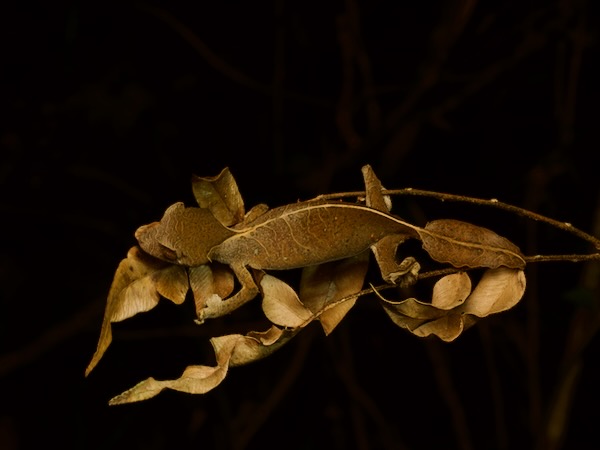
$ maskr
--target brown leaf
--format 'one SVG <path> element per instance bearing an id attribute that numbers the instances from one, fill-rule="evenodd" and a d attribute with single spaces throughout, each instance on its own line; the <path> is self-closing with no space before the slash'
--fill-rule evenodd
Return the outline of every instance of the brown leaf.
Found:
<path id="1" fill-rule="evenodd" d="M 426 337 L 432 334 L 437 336 L 442 340 L 446 342 L 450 342 L 456 339 L 465 329 L 463 318 L 457 314 L 449 314 L 432 321 L 426 322 L 412 330 L 412 333 L 419 337 Z"/>
<path id="2" fill-rule="evenodd" d="M 263 293 L 262 309 L 268 319 L 274 324 L 285 327 L 294 328 L 301 326 L 313 316 L 312 312 L 304 306 L 293 289 L 288 285 L 275 277 L 267 274 L 262 277 L 260 283 Z"/>
<path id="3" fill-rule="evenodd" d="M 507 310 L 516 305 L 523 295 L 526 287 L 526 279 L 523 271 L 510 269 L 501 267 L 496 269 L 486 270 L 481 279 L 463 306 L 462 311 L 463 313 L 481 317 Z"/>
<path id="4" fill-rule="evenodd" d="M 449 275 L 442 278 L 436 282 L 433 288 L 432 300 L 431 305 L 439 309 L 448 310 L 454 308 L 463 303 L 467 298 L 471 292 L 471 281 L 469 276 L 464 272 L 461 272 Z"/>
<path id="5" fill-rule="evenodd" d="M 161 295 L 177 304 L 181 304 L 184 300 L 189 287 L 187 275 L 183 267 L 170 265 L 154 258 L 144 253 L 137 247 L 133 247 L 129 251 L 126 259 L 122 260 L 117 269 L 108 295 L 106 307 L 97 349 L 85 372 L 87 376 L 100 360 L 112 340 L 111 323 L 124 320 L 140 312 L 148 311 L 157 305 Z"/>
<path id="6" fill-rule="evenodd" d="M 251 332 L 244 336 L 239 334 L 229 335 L 213 338 L 211 340 L 216 356 L 217 365 L 213 367 L 209 366 L 188 366 L 180 378 L 173 380 L 166 380 L 160 381 L 153 378 L 149 378 L 110 400 L 109 404 L 114 405 L 135 402 L 152 398 L 165 389 L 171 389 L 192 394 L 202 394 L 211 390 L 220 384 L 226 376 L 229 368 L 249 363 L 268 356 L 290 340 L 296 332 L 282 330 L 273 326 L 263 333 Z"/>
<path id="7" fill-rule="evenodd" d="M 521 299 L 525 289 L 525 277 L 523 271 L 501 267 L 501 268 L 486 270 L 475 289 L 471 292 L 471 281 L 467 274 L 463 272 L 442 277 L 434 286 L 431 304 L 411 298 L 398 302 L 388 300 L 379 295 L 384 309 L 394 323 L 418 336 L 423 337 L 433 334 L 445 341 L 449 342 L 457 338 L 463 331 L 471 326 L 479 318 L 511 308 Z"/>
<path id="8" fill-rule="evenodd" d="M 518 247 L 508 240 L 488 229 L 465 222 L 449 219 L 443 219 L 430 222 L 422 229 L 417 229 L 423 243 L 423 248 L 427 251 L 431 258 L 439 262 L 448 263 L 456 267 L 468 267 L 472 268 L 479 267 L 496 268 L 502 266 L 515 269 L 521 269 L 525 267 L 525 259 Z"/>
<path id="9" fill-rule="evenodd" d="M 299 330 L 283 330 L 273 325 L 271 328 L 263 332 L 256 332 L 252 331 L 247 334 L 244 339 L 240 339 L 235 347 L 230 360 L 230 367 L 241 366 L 261 359 L 270 355 L 280 348 L 296 335 Z M 218 343 L 213 342 L 214 347 L 218 345 Z"/>
<path id="10" fill-rule="evenodd" d="M 194 195 L 200 207 L 209 209 L 221 224 L 227 226 L 231 226 L 242 221 L 244 217 L 244 206 L 243 201 L 234 178 L 227 167 L 220 174 L 214 177 L 203 177 L 193 176 L 192 181 L 192 187 Z"/>
<path id="11" fill-rule="evenodd" d="M 332 303 L 357 293 L 362 289 L 368 266 L 369 257 L 368 252 L 364 252 L 354 257 L 304 268 L 300 284 L 299 295 L 304 305 L 314 314 L 318 313 Z M 330 334 L 337 325 L 354 305 L 357 297 L 339 304 L 324 311 L 319 318 L 326 335 Z"/>

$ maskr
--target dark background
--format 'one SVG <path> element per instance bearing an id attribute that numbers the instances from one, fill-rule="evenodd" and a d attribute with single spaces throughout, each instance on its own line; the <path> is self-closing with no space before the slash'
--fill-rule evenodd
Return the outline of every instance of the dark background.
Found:
<path id="1" fill-rule="evenodd" d="M 274 206 L 321 194 L 362 188 L 360 167 L 369 162 L 388 188 L 412 187 L 500 200 L 533 210 L 598 235 L 599 57 L 597 4 L 580 0 L 510 1 L 442 0 L 431 2 L 366 1 L 162 2 L 72 1 L 3 3 L 0 9 L 0 208 L 2 232 L 0 252 L 0 448 L 126 449 L 240 449 L 244 448 L 419 449 L 597 448 L 598 385 L 598 266 L 588 263 L 546 263 L 529 266 L 527 295 L 514 309 L 482 322 L 451 344 L 419 339 L 394 326 L 373 298 L 363 298 L 330 337 L 312 325 L 271 358 L 232 371 L 220 387 L 200 397 L 166 391 L 148 402 L 108 408 L 107 400 L 146 377 L 175 378 L 190 364 L 211 364 L 210 336 L 261 328 L 257 305 L 197 328 L 191 305 L 160 304 L 155 310 L 116 325 L 113 345 L 88 379 L 82 375 L 96 345 L 105 300 L 116 266 L 135 242 L 133 232 L 138 226 L 158 219 L 166 207 L 177 200 L 192 204 L 190 175 L 211 176 L 229 165 L 248 207 L 263 201 Z M 417 225 L 438 217 L 455 218 L 490 227 L 517 243 L 527 254 L 586 253 L 592 249 L 567 233 L 496 210 L 428 199 L 395 198 L 395 211 Z"/>

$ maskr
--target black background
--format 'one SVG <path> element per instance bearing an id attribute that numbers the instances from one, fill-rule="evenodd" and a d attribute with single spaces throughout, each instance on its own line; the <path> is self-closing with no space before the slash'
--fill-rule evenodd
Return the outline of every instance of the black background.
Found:
<path id="1" fill-rule="evenodd" d="M 82 375 L 96 345 L 106 295 L 118 263 L 135 242 L 133 232 L 138 226 L 158 219 L 166 207 L 177 200 L 192 204 L 190 175 L 210 176 L 229 166 L 248 207 L 264 201 L 273 207 L 323 193 L 362 189 L 360 166 L 370 163 L 387 188 L 413 187 L 505 201 L 575 225 L 592 234 L 598 206 L 599 91 L 597 11 L 593 2 L 560 0 L 479 2 L 473 0 L 292 2 L 183 2 L 73 1 L 4 3 L 0 8 L 0 209 L 2 229 L 0 256 L 0 448 L 127 449 L 247 448 L 418 449 L 597 448 L 598 310 L 598 266 L 581 263 L 545 263 L 527 267 L 528 287 L 524 300 L 512 310 L 482 322 L 451 344 L 419 339 L 394 326 L 373 298 L 362 298 L 335 332 L 326 338 L 315 324 L 270 358 L 232 371 L 220 387 L 200 397 L 166 391 L 148 402 L 108 408 L 107 400 L 146 377 L 175 378 L 188 364 L 211 364 L 210 336 L 260 328 L 260 312 L 256 304 L 199 328 L 192 323 L 192 306 L 167 304 L 115 326 L 115 341 L 99 365 L 87 380 Z M 527 254 L 586 253 L 591 248 L 568 234 L 500 211 L 428 199 L 396 198 L 394 210 L 415 224 L 447 216 L 489 227 L 517 243 Z M 565 417 L 564 437 L 553 443 L 545 438 L 559 428 L 556 418 Z"/>

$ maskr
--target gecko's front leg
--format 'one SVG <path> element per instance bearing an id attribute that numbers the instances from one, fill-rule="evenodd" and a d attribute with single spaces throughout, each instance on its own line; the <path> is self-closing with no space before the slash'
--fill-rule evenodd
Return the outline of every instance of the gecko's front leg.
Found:
<path id="1" fill-rule="evenodd" d="M 414 257 L 407 257 L 398 263 L 397 254 L 397 248 L 407 237 L 403 235 L 389 235 L 380 240 L 377 244 L 373 245 L 371 249 L 374 255 L 380 270 L 383 279 L 388 283 L 394 284 L 403 287 L 407 287 L 417 282 L 420 265 Z"/>
<path id="2" fill-rule="evenodd" d="M 241 264 L 233 264 L 230 266 L 241 285 L 240 289 L 237 293 L 230 297 L 223 299 L 217 296 L 213 296 L 206 301 L 206 306 L 203 310 L 198 312 L 199 316 L 197 322 L 201 323 L 206 319 L 212 319 L 227 315 L 254 298 L 258 295 L 259 290 L 254 280 L 252 275 L 248 270 L 246 266 Z"/>

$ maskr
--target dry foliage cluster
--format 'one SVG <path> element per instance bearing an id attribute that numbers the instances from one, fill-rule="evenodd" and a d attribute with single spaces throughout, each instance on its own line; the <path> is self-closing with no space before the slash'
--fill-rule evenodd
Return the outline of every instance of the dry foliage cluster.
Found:
<path id="1" fill-rule="evenodd" d="M 269 210 L 265 205 L 259 205 L 247 212 L 234 179 L 227 169 L 212 178 L 193 178 L 193 192 L 200 207 L 186 207 L 179 202 L 168 208 L 161 221 L 140 227 L 135 234 L 140 246 L 133 247 L 117 269 L 109 295 L 97 350 L 85 374 L 94 368 L 112 341 L 111 324 L 156 307 L 161 297 L 182 304 L 190 292 L 194 301 L 198 324 L 228 314 L 260 294 L 264 314 L 272 325 L 266 330 L 220 336 L 211 339 L 217 362 L 215 366 L 193 365 L 186 368 L 180 378 L 172 380 L 147 379 L 112 399 L 111 405 L 150 399 L 166 388 L 194 394 L 206 393 L 221 383 L 231 367 L 243 365 L 268 356 L 285 344 L 312 321 L 318 320 L 326 334 L 330 334 L 362 295 L 374 294 L 387 314 L 395 324 L 420 337 L 434 335 L 447 342 L 452 341 L 479 319 L 512 308 L 522 297 L 526 286 L 524 270 L 527 261 L 542 261 L 543 257 L 525 257 L 516 245 L 492 231 L 466 222 L 448 219 L 433 220 L 421 228 L 404 221 L 390 213 L 392 191 L 385 190 L 369 166 L 364 166 L 365 191 L 358 193 L 353 203 L 341 199 L 355 194 L 333 194 Z M 419 261 L 411 255 L 397 262 L 398 247 L 408 239 L 417 239 L 430 259 L 442 266 L 439 270 L 421 273 Z M 409 295 L 410 287 L 423 278 L 438 277 L 429 299 L 418 299 Z M 371 252 L 386 284 L 363 289 Z M 273 270 L 302 269 L 298 290 L 275 276 Z M 468 272 L 480 268 L 482 273 L 475 286 Z M 397 299 L 384 296 L 380 291 L 395 287 Z M 242 287 L 234 293 L 235 278 Z"/>

